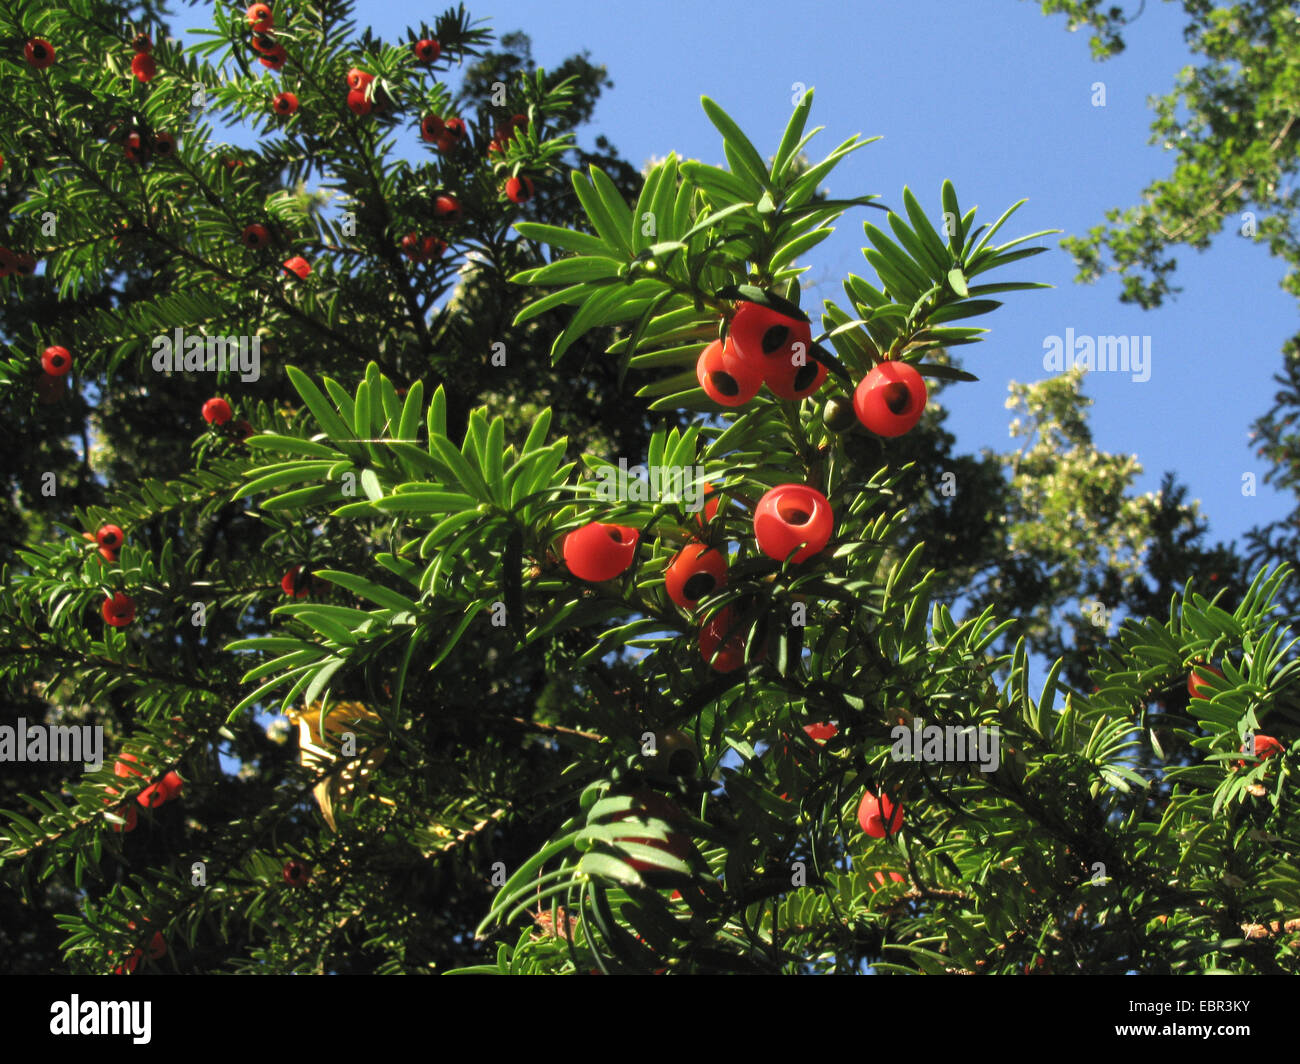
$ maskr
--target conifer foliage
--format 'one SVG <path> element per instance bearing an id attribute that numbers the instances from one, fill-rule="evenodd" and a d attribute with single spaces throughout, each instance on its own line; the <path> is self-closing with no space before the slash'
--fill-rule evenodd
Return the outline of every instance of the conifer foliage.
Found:
<path id="1" fill-rule="evenodd" d="M 1004 277 L 1044 233 L 997 242 L 1017 203 L 988 224 L 944 181 L 929 212 L 908 188 L 891 211 L 873 194 L 830 200 L 819 190 L 838 162 L 871 142 L 856 135 L 809 162 L 811 90 L 798 100 L 774 155 L 764 156 L 715 101 L 702 100 L 728 166 L 665 157 L 628 196 L 602 167 L 562 171 L 568 135 L 551 136 L 574 87 L 521 73 L 492 115 L 466 123 L 440 77 L 487 40 L 460 9 L 390 45 L 354 32 L 343 3 L 220 8 L 214 28 L 184 49 L 150 25 L 95 24 L 91 5 L 17 4 L 0 16 L 0 84 L 19 120 L 0 130 L 0 152 L 26 188 L 3 237 L 42 271 L 0 279 L 10 293 L 43 279 L 71 312 L 6 340 L 5 390 L 35 410 L 50 394 L 47 348 L 69 350 L 71 388 L 186 395 L 194 443 L 183 470 L 139 472 L 20 552 L 4 580 L 4 684 L 62 719 L 110 723 L 105 763 L 4 813 L 3 871 L 26 884 L 69 874 L 77 888 L 61 919 L 70 967 L 84 971 L 701 973 L 922 972 L 1296 971 L 1300 885 L 1293 793 L 1295 645 L 1274 605 L 1291 572 L 1262 572 L 1235 606 L 1185 590 L 1163 619 L 1130 620 L 1094 660 L 1092 692 L 1070 689 L 1054 664 L 1037 696 L 1012 617 L 953 615 L 905 539 L 890 443 L 916 426 L 934 383 L 971 381 L 945 351 L 979 342 L 1000 295 L 1044 286 Z M 520 359 L 549 359 L 561 376 L 581 344 L 618 368 L 608 401 L 662 418 L 642 454 L 573 453 L 551 410 L 466 402 L 455 365 L 493 353 L 456 349 L 469 280 L 444 304 L 458 271 L 502 272 L 527 296 L 494 391 L 505 394 Z M 801 306 L 801 263 L 845 214 L 865 210 L 865 269 L 816 310 Z M 163 371 L 153 361 L 178 333 L 263 339 L 261 372 L 282 390 L 209 369 L 180 342 Z M 148 280 L 130 299 L 113 298 L 105 279 L 134 269 Z M 1159 691 L 1186 692 L 1177 725 L 1147 707 Z M 257 147 L 236 149 L 217 140 L 218 124 L 251 127 Z M 880 464 L 850 458 L 853 436 L 880 440 Z M 424 156 L 417 166 L 392 157 L 401 129 Z M 528 213 L 571 196 L 568 224 Z M 153 43 L 145 79 L 131 43 L 146 32 Z"/>

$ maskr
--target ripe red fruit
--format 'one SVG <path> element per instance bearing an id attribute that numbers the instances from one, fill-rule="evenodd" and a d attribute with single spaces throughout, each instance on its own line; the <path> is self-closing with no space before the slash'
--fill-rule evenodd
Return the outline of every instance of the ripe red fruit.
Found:
<path id="1" fill-rule="evenodd" d="M 829 723 L 816 723 L 807 725 L 803 729 L 810 739 L 819 742 L 823 742 L 832 738 L 839 733 L 836 725 Z"/>
<path id="2" fill-rule="evenodd" d="M 269 5 L 265 3 L 256 3 L 246 8 L 246 18 L 251 29 L 255 31 L 264 32 L 273 28 L 274 24 L 273 14 Z"/>
<path id="3" fill-rule="evenodd" d="M 730 341 L 725 344 L 719 340 L 715 340 L 703 349 L 697 361 L 697 379 L 708 397 L 721 405 L 728 407 L 738 407 L 754 398 L 763 383 L 763 368 L 760 364 L 739 358 L 735 353 Z"/>
<path id="4" fill-rule="evenodd" d="M 922 415 L 928 395 L 924 379 L 914 367 L 906 363 L 890 360 L 878 364 L 858 384 L 853 397 L 854 409 L 860 422 L 870 431 L 880 436 L 891 438 L 903 435 L 916 425 Z"/>
<path id="5" fill-rule="evenodd" d="M 880 887 L 886 886 L 886 878 L 884 872 L 877 871 L 873 877 Z M 905 882 L 905 878 L 900 874 L 891 870 L 888 874 L 889 880 L 900 883 Z M 878 888 L 869 884 L 872 893 L 876 892 Z"/>
<path id="6" fill-rule="evenodd" d="M 137 947 L 131 953 L 123 964 L 118 966 L 114 970 L 114 974 L 130 974 L 134 972 L 143 956 L 143 951 Z M 108 951 L 109 956 L 113 956 L 113 950 Z"/>
<path id="7" fill-rule="evenodd" d="M 144 157 L 144 147 L 142 138 L 139 132 L 134 131 L 128 134 L 124 146 L 124 153 L 129 162 L 142 162 Z"/>
<path id="8" fill-rule="evenodd" d="M 267 68 L 277 72 L 282 69 L 288 57 L 285 48 L 278 42 L 272 42 L 263 50 L 263 54 L 259 58 L 259 62 Z"/>
<path id="9" fill-rule="evenodd" d="M 138 53 L 148 53 L 152 51 L 152 40 L 150 35 L 146 33 L 140 33 L 132 41 L 132 48 Z"/>
<path id="10" fill-rule="evenodd" d="M 1218 669 L 1203 663 L 1194 663 L 1194 668 L 1189 674 L 1187 685 L 1187 690 L 1192 698 L 1212 698 L 1212 691 L 1210 681 L 1198 675 L 1198 669 L 1218 676 L 1222 678 L 1224 674 Z"/>
<path id="11" fill-rule="evenodd" d="M 516 204 L 522 204 L 532 199 L 535 194 L 535 188 L 533 182 L 529 177 L 510 177 L 505 183 L 504 190 L 507 199 Z"/>
<path id="12" fill-rule="evenodd" d="M 114 550 L 120 547 L 124 540 L 124 535 L 120 527 L 113 524 L 107 524 L 100 527 L 96 533 L 96 541 L 100 547 Z"/>
<path id="13" fill-rule="evenodd" d="M 820 552 L 828 543 L 833 527 L 833 515 L 826 497 L 816 490 L 805 485 L 785 484 L 771 489 L 763 495 L 755 509 L 753 520 L 755 539 L 760 550 L 774 560 L 783 561 L 798 547 L 792 561 L 802 562 Z"/>
<path id="14" fill-rule="evenodd" d="M 6 248 L 0 246 L 0 278 L 6 277 L 13 273 L 17 272 L 17 259 L 13 252 Z"/>
<path id="15" fill-rule="evenodd" d="M 717 513 L 721 501 L 721 497 L 712 483 L 705 483 L 702 490 L 703 508 L 697 515 L 697 523 L 702 527 L 713 520 Z"/>
<path id="16" fill-rule="evenodd" d="M 428 64 L 435 62 L 440 56 L 441 50 L 439 42 L 435 39 L 421 39 L 413 44 L 413 52 L 417 61 L 421 63 Z"/>
<path id="17" fill-rule="evenodd" d="M 135 614 L 135 603 L 131 597 L 121 592 L 118 592 L 104 599 L 101 609 L 101 613 L 106 623 L 113 627 L 125 627 L 133 621 Z"/>
<path id="18" fill-rule="evenodd" d="M 433 143 L 445 134 L 445 126 L 441 118 L 435 115 L 427 115 L 422 118 L 420 126 L 422 140 Z"/>
<path id="19" fill-rule="evenodd" d="M 358 116 L 365 116 L 370 114 L 373 109 L 373 103 L 368 99 L 364 89 L 351 89 L 347 95 L 346 102 L 349 109 Z"/>
<path id="20" fill-rule="evenodd" d="M 176 144 L 174 136 L 166 132 L 159 132 L 154 135 L 153 144 L 153 151 L 156 157 L 162 158 L 166 158 L 175 154 Z"/>
<path id="21" fill-rule="evenodd" d="M 46 69 L 54 63 L 56 57 L 54 48 L 48 41 L 38 38 L 32 38 L 26 44 L 24 50 L 24 56 L 27 62 L 35 69 L 42 70 Z"/>
<path id="22" fill-rule="evenodd" d="M 226 400 L 214 397 L 203 403 L 202 412 L 203 419 L 210 424 L 223 425 L 230 421 L 233 415 L 232 409 Z"/>
<path id="23" fill-rule="evenodd" d="M 125 821 L 121 824 L 110 821 L 110 829 L 116 833 L 128 833 L 134 830 L 138 823 L 138 810 L 132 805 L 126 805 L 115 812 Z"/>
<path id="24" fill-rule="evenodd" d="M 263 225 L 254 223 L 246 227 L 241 234 L 241 239 L 245 247 L 256 250 L 266 247 L 270 239 L 269 230 Z"/>
<path id="25" fill-rule="evenodd" d="M 151 940 L 150 947 L 150 958 L 153 960 L 159 960 L 166 955 L 167 949 L 166 941 L 161 932 L 155 932 Z"/>
<path id="26" fill-rule="evenodd" d="M 234 428 L 241 441 L 246 440 L 255 432 L 254 427 L 246 419 L 242 419 L 234 424 Z"/>
<path id="27" fill-rule="evenodd" d="M 447 246 L 445 242 L 435 237 L 429 236 L 422 237 L 415 233 L 408 233 L 401 241 L 403 252 L 413 261 L 423 263 L 432 258 L 441 256 L 445 251 Z"/>
<path id="28" fill-rule="evenodd" d="M 99 547 L 98 552 L 105 561 L 115 564 L 118 561 L 119 551 L 104 547 Z"/>
<path id="29" fill-rule="evenodd" d="M 683 823 L 685 817 L 680 808 L 668 798 L 654 791 L 643 789 L 632 793 L 633 803 L 629 809 L 611 816 L 611 821 L 619 821 L 630 818 L 645 819 L 652 818 L 664 821 L 670 825 Z M 637 843 L 668 853 L 684 861 L 689 859 L 692 847 L 689 837 L 682 832 L 670 831 L 665 839 L 660 840 L 642 836 L 618 836 L 617 841 L 627 843 Z M 627 863 L 639 872 L 661 871 L 660 867 L 644 859 L 628 856 Z"/>
<path id="30" fill-rule="evenodd" d="M 284 882 L 291 887 L 302 887 L 308 883 L 310 876 L 310 871 L 307 865 L 301 861 L 292 858 L 283 866 L 282 875 Z"/>
<path id="31" fill-rule="evenodd" d="M 272 102 L 272 107 L 276 114 L 287 117 L 296 113 L 300 104 L 295 94 L 288 92 L 281 92 L 275 96 Z"/>
<path id="32" fill-rule="evenodd" d="M 295 276 L 300 280 L 304 280 L 311 274 L 311 267 L 307 260 L 300 256 L 294 256 L 287 260 L 282 264 L 284 269 Z"/>
<path id="33" fill-rule="evenodd" d="M 1253 742 L 1253 750 L 1250 743 L 1244 744 L 1240 749 L 1241 753 L 1252 754 L 1261 761 L 1278 754 L 1284 753 L 1285 749 L 1282 743 L 1275 738 L 1264 734 L 1255 734 Z M 1237 761 L 1238 766 L 1246 766 L 1246 761 Z"/>
<path id="34" fill-rule="evenodd" d="M 801 365 L 790 362 L 774 362 L 767 367 L 765 381 L 770 391 L 783 400 L 800 400 L 815 393 L 826 381 L 828 373 L 826 367 L 805 349 Z"/>
<path id="35" fill-rule="evenodd" d="M 133 776 L 145 779 L 146 774 L 141 768 L 132 767 L 140 764 L 139 759 L 133 754 L 123 752 L 114 764 L 114 774 L 119 777 L 126 778 Z"/>
<path id="36" fill-rule="evenodd" d="M 144 788 L 137 797 L 137 801 L 140 806 L 147 809 L 157 808 L 166 803 L 167 798 L 159 783 L 155 782 Z"/>
<path id="37" fill-rule="evenodd" d="M 72 367 L 70 352 L 64 347 L 58 345 L 47 347 L 42 356 L 42 368 L 46 374 L 57 377 L 66 375 Z"/>
<path id="38" fill-rule="evenodd" d="M 448 194 L 442 194 L 435 198 L 433 205 L 435 215 L 443 221 L 452 222 L 458 221 L 463 216 L 463 207 L 455 196 Z"/>
<path id="39" fill-rule="evenodd" d="M 453 117 L 445 120 L 442 124 L 442 128 L 436 139 L 437 149 L 445 153 L 459 146 L 467 138 L 467 131 L 464 121 L 457 117 Z"/>
<path id="40" fill-rule="evenodd" d="M 765 374 L 769 367 L 792 366 L 796 355 L 811 362 L 811 324 L 756 303 L 742 301 L 731 320 L 729 336 L 737 357 L 762 367 Z"/>
<path id="41" fill-rule="evenodd" d="M 184 782 L 177 772 L 173 770 L 167 773 L 155 784 L 164 802 L 173 800 L 181 795 Z"/>
<path id="42" fill-rule="evenodd" d="M 251 47 L 260 54 L 267 55 L 272 55 L 279 46 L 273 31 L 255 32 L 250 40 Z"/>
<path id="43" fill-rule="evenodd" d="M 35 257 L 28 253 L 18 253 L 16 256 L 16 272 L 22 276 L 29 276 L 34 273 L 37 261 Z"/>
<path id="44" fill-rule="evenodd" d="M 302 565 L 295 565 L 284 574 L 280 585 L 284 594 L 299 599 L 307 596 L 311 592 L 312 579 L 309 572 L 304 572 Z"/>
<path id="45" fill-rule="evenodd" d="M 745 649 L 748 633 L 748 625 L 735 619 L 735 615 L 731 607 L 726 607 L 716 613 L 701 630 L 699 637 L 699 647 L 704 658 L 716 672 L 729 673 L 745 664 Z"/>
<path id="46" fill-rule="evenodd" d="M 374 76 L 355 67 L 349 70 L 346 76 L 346 81 L 350 90 L 363 90 L 374 80 Z"/>
<path id="47" fill-rule="evenodd" d="M 144 52 L 138 52 L 133 58 L 131 64 L 132 73 L 139 82 L 144 83 L 151 81 L 156 74 L 156 64 L 152 56 Z"/>
<path id="48" fill-rule="evenodd" d="M 726 585 L 727 579 L 727 559 L 720 551 L 700 545 L 688 545 L 676 554 L 668 564 L 665 574 L 665 587 L 671 600 L 682 608 L 694 610 L 700 599 Z"/>
<path id="49" fill-rule="evenodd" d="M 613 579 L 628 569 L 633 561 L 639 539 L 639 531 L 633 528 L 597 522 L 592 522 L 569 533 L 565 538 L 562 551 L 565 562 L 571 572 L 580 579 L 590 582 L 599 582 Z"/>
<path id="50" fill-rule="evenodd" d="M 886 795 L 882 795 L 879 799 L 868 790 L 863 796 L 858 811 L 858 820 L 864 832 L 870 837 L 881 838 L 897 833 L 901 828 L 903 821 L 903 811 L 901 805 L 896 805 Z"/>

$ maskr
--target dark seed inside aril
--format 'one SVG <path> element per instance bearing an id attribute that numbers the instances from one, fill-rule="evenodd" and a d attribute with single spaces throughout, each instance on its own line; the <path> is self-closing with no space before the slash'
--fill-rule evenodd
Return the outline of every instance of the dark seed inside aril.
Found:
<path id="1" fill-rule="evenodd" d="M 695 573 L 685 583 L 683 589 L 685 597 L 689 600 L 693 601 L 697 600 L 714 589 L 716 582 L 715 578 L 709 573 Z"/>
<path id="2" fill-rule="evenodd" d="M 884 398 L 886 406 L 896 415 L 902 415 L 908 410 L 911 404 L 911 397 L 908 388 L 900 382 L 895 382 L 886 386 Z"/>
<path id="3" fill-rule="evenodd" d="M 817 365 L 810 361 L 798 369 L 795 375 L 793 384 L 794 390 L 799 391 L 811 385 L 817 375 Z"/>
<path id="4" fill-rule="evenodd" d="M 764 355 L 770 355 L 782 348 L 787 341 L 790 331 L 788 327 L 783 325 L 774 325 L 765 331 L 761 344 Z"/>
<path id="5" fill-rule="evenodd" d="M 739 384 L 732 375 L 722 371 L 716 371 L 711 374 L 711 378 L 717 391 L 725 396 L 730 397 L 738 395 L 740 391 Z"/>

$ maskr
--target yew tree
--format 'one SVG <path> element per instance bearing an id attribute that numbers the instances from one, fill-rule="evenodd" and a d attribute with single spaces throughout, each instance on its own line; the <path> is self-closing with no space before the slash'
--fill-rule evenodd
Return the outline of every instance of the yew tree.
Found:
<path id="1" fill-rule="evenodd" d="M 970 374 L 948 352 L 980 343 L 984 315 L 1030 312 L 994 297 L 1043 287 L 1011 267 L 1046 249 L 1001 233 L 1018 204 L 983 222 L 948 182 L 927 196 L 829 198 L 819 190 L 839 161 L 871 142 L 854 134 L 813 162 L 807 92 L 770 156 L 760 152 L 717 102 L 702 101 L 727 167 L 667 156 L 641 176 L 567 167 L 573 83 L 519 70 L 465 127 L 438 64 L 487 43 L 461 10 L 393 45 L 355 31 L 342 3 L 222 10 L 198 46 L 133 43 L 144 27 L 94 24 L 75 3 L 62 13 L 17 5 L 0 36 L 16 42 L 0 73 L 18 121 L 0 130 L 0 152 L 28 175 L 5 238 L 44 265 L 0 280 L 10 291 L 39 280 L 76 311 L 7 339 L 6 388 L 36 411 L 103 381 L 101 406 L 152 398 L 183 411 L 193 430 L 184 470 L 115 469 L 103 497 L 19 549 L 3 589 L 5 685 L 56 720 L 104 722 L 112 745 L 99 772 L 70 771 L 5 814 L 3 869 L 27 890 L 63 876 L 67 962 L 76 971 L 705 973 L 710 972 L 1295 972 L 1300 870 L 1296 864 L 1294 642 L 1278 602 L 1291 570 L 1262 570 L 1233 603 L 1185 585 L 1160 616 L 1128 619 L 1074 684 L 1056 661 L 1035 688 L 1022 619 L 964 601 L 909 524 L 901 489 L 933 390 L 959 404 Z M 261 339 L 264 380 L 187 364 L 157 372 L 154 341 L 177 331 Z M 832 301 L 803 306 L 806 258 L 846 215 L 864 227 L 864 266 Z M 555 388 L 578 355 L 610 427 L 574 447 L 559 404 L 538 404 L 526 385 L 553 362 Z M 136 255 L 157 291 L 76 305 Z M 399 128 L 434 146 L 414 165 L 393 150 Z M 253 129 L 256 148 L 221 144 L 216 119 Z M 509 320 L 484 327 L 494 291 L 510 292 Z M 51 345 L 71 352 L 71 375 L 41 363 Z M 616 428 L 651 420 L 643 452 Z M 1177 718 L 1151 709 L 1159 693 L 1181 697 Z M 33 38 L 53 48 L 53 63 L 23 56 Z"/>

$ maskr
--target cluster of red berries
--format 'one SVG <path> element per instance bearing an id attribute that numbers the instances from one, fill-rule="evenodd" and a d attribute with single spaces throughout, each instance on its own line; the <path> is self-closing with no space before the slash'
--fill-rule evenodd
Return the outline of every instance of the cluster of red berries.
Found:
<path id="1" fill-rule="evenodd" d="M 146 809 L 155 809 L 179 797 L 183 789 L 183 780 L 177 772 L 170 770 L 156 781 L 147 784 L 136 797 L 136 804 Z M 146 775 L 138 766 L 140 760 L 133 754 L 123 753 L 115 763 L 114 773 L 117 777 L 129 780 L 133 777 L 147 779 Z M 119 833 L 133 831 L 138 823 L 138 813 L 135 807 L 128 803 L 118 812 L 125 823 L 112 825 L 112 830 Z M 120 792 L 114 787 L 107 787 L 107 795 L 117 796 Z M 110 804 L 111 799 L 105 798 L 105 804 Z"/>
<path id="2" fill-rule="evenodd" d="M 282 44 L 276 39 L 273 12 L 267 3 L 255 3 L 246 9 L 246 18 L 252 34 L 250 43 L 253 49 L 259 53 L 259 63 L 275 72 L 281 70 L 288 56 Z"/>
<path id="3" fill-rule="evenodd" d="M 427 115 L 421 120 L 420 127 L 421 139 L 436 146 L 439 151 L 445 154 L 450 153 L 464 143 L 468 135 L 468 130 L 463 120 L 455 116 L 444 119 L 436 115 Z"/>
<path id="4" fill-rule="evenodd" d="M 423 263 L 440 258 L 445 252 L 448 246 L 446 242 L 437 237 L 410 232 L 401 239 L 401 247 L 404 254 L 412 261 L 418 263 Z"/>
<path id="5" fill-rule="evenodd" d="M 740 407 L 754 398 L 765 384 L 772 394 L 784 400 L 800 400 L 814 394 L 827 379 L 827 368 L 813 357 L 811 329 L 809 322 L 755 302 L 741 302 L 732 317 L 726 340 L 715 341 L 704 348 L 697 361 L 696 374 L 702 388 L 711 399 L 726 407 Z M 919 420 L 929 396 L 923 379 L 913 366 L 899 361 L 884 361 L 867 373 L 854 391 L 853 408 L 862 425 L 879 436 L 896 437 L 908 432 Z"/>
<path id="6" fill-rule="evenodd" d="M 1211 681 L 1198 674 L 1198 670 L 1223 678 L 1224 674 L 1221 670 L 1211 665 L 1199 661 L 1193 663 L 1192 671 L 1188 673 L 1187 690 L 1192 699 L 1209 699 L 1213 697 Z M 1252 742 L 1241 745 L 1239 753 L 1249 754 L 1263 761 L 1276 755 L 1285 753 L 1285 748 L 1279 740 L 1271 736 L 1263 734 L 1255 734 Z M 1246 761 L 1238 760 L 1237 767 L 1245 767 Z"/>
<path id="7" fill-rule="evenodd" d="M 254 223 L 245 227 L 240 236 L 241 243 L 250 250 L 258 251 L 267 249 L 272 244 L 272 234 L 268 227 L 260 223 Z M 302 256 L 294 256 L 281 263 L 284 271 L 300 280 L 305 280 L 312 271 L 311 264 Z"/>
<path id="8" fill-rule="evenodd" d="M 387 94 L 380 89 L 373 89 L 374 75 L 354 67 L 347 72 L 346 81 L 348 89 L 346 103 L 349 109 L 358 116 L 367 116 L 373 111 L 383 113 L 387 108 L 389 101 Z"/>
<path id="9" fill-rule="evenodd" d="M 115 524 L 105 524 L 99 528 L 92 538 L 89 533 L 85 534 L 96 543 L 98 552 L 107 562 L 114 563 L 118 562 L 118 555 L 124 540 L 123 530 Z"/>
<path id="10" fill-rule="evenodd" d="M 172 134 L 164 131 L 156 132 L 149 138 L 136 129 L 128 133 L 124 143 L 124 154 L 129 162 L 143 163 L 150 158 L 169 158 L 176 153 L 176 140 Z"/>
<path id="11" fill-rule="evenodd" d="M 504 154 L 506 148 L 509 144 L 521 131 L 529 126 L 529 120 L 526 115 L 519 113 L 513 115 L 501 125 L 497 129 L 487 148 L 489 154 L 497 153 Z"/>

